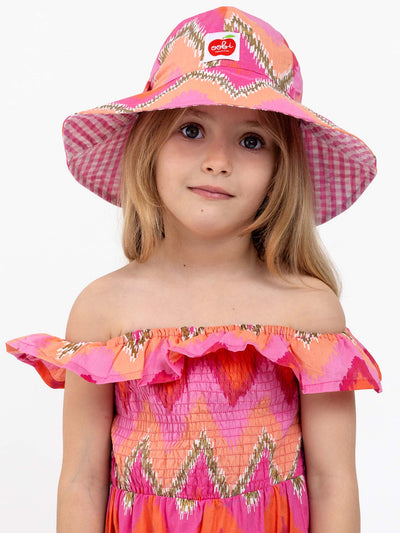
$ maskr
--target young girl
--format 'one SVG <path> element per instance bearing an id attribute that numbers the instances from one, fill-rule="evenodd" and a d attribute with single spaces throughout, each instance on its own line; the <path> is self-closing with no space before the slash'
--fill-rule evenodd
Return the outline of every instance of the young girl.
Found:
<path id="1" fill-rule="evenodd" d="M 41 333 L 8 341 L 6 350 L 35 367 L 50 387 L 64 387 L 64 451 L 58 498 L 58 532 L 285 532 L 342 533 L 359 531 L 359 510 L 355 460 L 355 389 L 370 388 L 380 391 L 380 371 L 372 357 L 348 330 L 339 301 L 338 280 L 318 241 L 315 227 L 349 208 L 375 176 L 375 158 L 363 142 L 301 105 L 302 83 L 298 63 L 283 37 L 266 23 L 233 7 L 222 7 L 181 22 L 164 43 L 143 93 L 71 116 L 64 123 L 64 138 L 69 168 L 78 181 L 103 198 L 124 208 L 123 249 L 130 263 L 90 284 L 77 298 L 70 315 L 65 340 Z"/>

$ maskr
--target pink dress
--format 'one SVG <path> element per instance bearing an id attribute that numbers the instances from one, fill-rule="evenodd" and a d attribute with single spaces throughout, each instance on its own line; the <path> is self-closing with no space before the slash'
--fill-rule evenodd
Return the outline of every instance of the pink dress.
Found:
<path id="1" fill-rule="evenodd" d="M 207 327 L 191 327 L 138 330 L 105 342 L 84 342 L 75 344 L 47 334 L 35 334 L 7 342 L 7 350 L 23 361 L 34 366 L 47 384 L 55 389 L 63 387 L 66 368 L 95 383 L 115 383 L 115 416 L 112 426 L 111 482 L 105 532 L 242 533 L 274 532 L 305 533 L 309 530 L 309 512 L 299 412 L 299 391 L 313 393 L 371 388 L 381 392 L 380 370 L 372 357 L 347 329 L 343 333 L 321 334 L 298 331 L 288 327 L 245 324 Z"/>

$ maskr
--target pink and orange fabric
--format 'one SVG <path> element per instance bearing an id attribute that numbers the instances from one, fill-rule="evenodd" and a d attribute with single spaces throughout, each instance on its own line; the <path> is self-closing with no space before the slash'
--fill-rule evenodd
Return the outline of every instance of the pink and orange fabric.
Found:
<path id="1" fill-rule="evenodd" d="M 115 383 L 115 416 L 112 426 L 112 457 L 110 494 L 107 511 L 106 532 L 251 532 L 256 531 L 306 533 L 309 527 L 308 504 L 299 409 L 299 390 L 305 393 L 370 389 L 381 391 L 381 373 L 374 359 L 348 329 L 340 333 L 322 334 L 297 331 L 289 327 L 240 324 L 226 326 L 153 329 L 138 330 L 103 342 L 84 342 L 76 344 L 45 334 L 30 335 L 7 342 L 7 350 L 22 361 L 32 365 L 50 387 L 63 388 L 66 368 L 94 383 Z"/>

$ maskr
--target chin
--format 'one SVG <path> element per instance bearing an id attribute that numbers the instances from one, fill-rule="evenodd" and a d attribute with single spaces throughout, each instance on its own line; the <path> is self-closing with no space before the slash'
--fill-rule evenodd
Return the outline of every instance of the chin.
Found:
<path id="1" fill-rule="evenodd" d="M 249 221 L 240 224 L 232 222 L 229 226 L 226 223 L 226 217 L 216 217 L 209 213 L 209 217 L 205 210 L 203 213 L 191 213 L 186 217 L 179 218 L 173 217 L 170 225 L 166 220 L 166 227 L 170 227 L 172 231 L 184 234 L 191 233 L 195 237 L 207 239 L 214 239 L 232 236 L 239 233 L 239 232 Z"/>
<path id="2" fill-rule="evenodd" d="M 209 223 L 211 224 L 204 225 L 188 228 L 192 233 L 198 237 L 208 239 L 214 239 L 232 236 L 237 234 L 239 232 L 239 228 L 235 227 L 234 228 L 230 227 L 219 227 L 214 223 Z"/>

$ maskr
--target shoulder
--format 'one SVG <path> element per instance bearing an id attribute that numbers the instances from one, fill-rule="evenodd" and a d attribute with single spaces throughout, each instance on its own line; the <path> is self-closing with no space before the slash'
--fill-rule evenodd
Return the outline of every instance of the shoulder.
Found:
<path id="1" fill-rule="evenodd" d="M 114 331 L 114 317 L 118 308 L 118 304 L 125 293 L 126 277 L 126 272 L 125 267 L 105 275 L 93 281 L 82 290 L 73 303 L 68 320 L 66 331 L 66 338 L 72 342 L 89 342 L 94 341 L 105 342 L 115 336 Z"/>
<path id="2" fill-rule="evenodd" d="M 291 327 L 301 330 L 306 331 L 322 333 L 329 333 L 342 332 L 346 326 L 345 316 L 339 298 L 330 287 L 320 280 L 309 276 L 288 277 L 288 287 L 286 291 L 287 299 L 286 303 Z"/>

